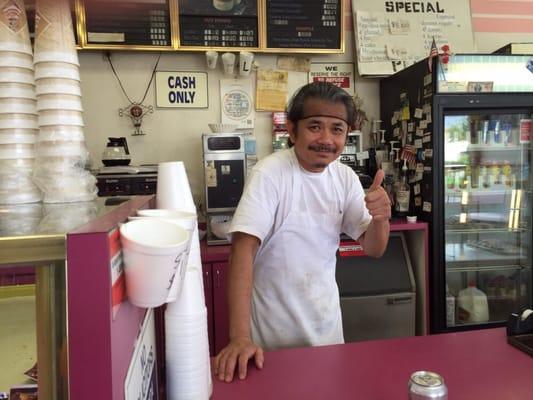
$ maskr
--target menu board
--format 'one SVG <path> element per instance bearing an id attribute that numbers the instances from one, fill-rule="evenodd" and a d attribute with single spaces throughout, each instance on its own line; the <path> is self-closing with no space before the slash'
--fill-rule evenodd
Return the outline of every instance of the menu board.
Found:
<path id="1" fill-rule="evenodd" d="M 147 45 L 152 46 L 171 46 L 171 26 L 168 0 L 155 0 L 117 1 L 101 0 L 99 1 L 85 1 L 86 39 L 87 44 Z"/>
<path id="2" fill-rule="evenodd" d="M 258 48 L 258 0 L 178 0 L 180 47 L 215 47 Z"/>
<path id="3" fill-rule="evenodd" d="M 343 50 L 342 35 L 342 27 L 343 13 L 342 0 L 266 0 L 266 48 L 272 49 L 339 50 Z"/>
<path id="4" fill-rule="evenodd" d="M 464 0 L 418 1 L 410 2 L 399 2 L 380 0 L 352 0 L 352 8 L 355 14 L 353 19 L 357 53 L 358 69 L 360 75 L 376 75 L 380 76 L 392 74 L 428 56 L 434 39 L 438 50 L 443 44 L 448 44 L 453 53 L 469 53 L 474 51 L 474 45 L 469 2 Z"/>

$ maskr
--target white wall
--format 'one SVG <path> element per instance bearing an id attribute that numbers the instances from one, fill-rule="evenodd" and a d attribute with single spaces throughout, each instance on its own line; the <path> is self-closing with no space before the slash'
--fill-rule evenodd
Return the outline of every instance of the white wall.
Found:
<path id="1" fill-rule="evenodd" d="M 132 155 L 132 165 L 178 160 L 182 160 L 186 166 L 195 201 L 203 203 L 203 180 L 201 134 L 209 131 L 208 122 L 220 122 L 219 79 L 223 78 L 221 67 L 214 71 L 206 70 L 204 53 L 182 52 L 163 53 L 157 70 L 182 71 L 208 71 L 209 109 L 155 109 L 154 113 L 145 117 L 143 126 L 146 136 L 131 136 L 133 129 L 131 121 L 127 118 L 118 116 L 118 109 L 128 104 L 102 52 L 82 51 L 80 55 L 83 102 L 85 113 L 85 134 L 93 168 L 101 167 L 101 155 L 109 136 L 126 136 Z M 158 53 L 149 52 L 117 52 L 112 52 L 112 60 L 128 94 L 135 101 L 141 100 Z M 379 80 L 356 78 L 355 87 L 358 94 L 364 101 L 363 108 L 370 119 L 379 117 Z M 532 41 L 528 34 L 515 34 L 475 33 L 475 39 L 478 52 L 490 52 L 510 42 Z M 271 153 L 271 112 L 256 112 L 255 129 L 259 158 Z M 317 62 L 354 61 L 353 31 L 346 31 L 346 53 L 339 55 L 312 55 L 311 60 Z M 276 68 L 276 55 L 256 54 L 256 60 L 262 68 Z M 307 73 L 290 72 L 290 85 L 293 90 L 307 82 Z M 144 104 L 155 106 L 155 91 L 153 82 Z M 368 131 L 369 123 L 364 131 Z"/>
<path id="2" fill-rule="evenodd" d="M 119 117 L 118 110 L 128 104 L 109 65 L 102 52 L 81 51 L 80 56 L 83 103 L 85 114 L 85 137 L 92 161 L 92 168 L 101 167 L 101 155 L 105 147 L 108 137 L 126 136 L 132 157 L 132 165 L 178 160 L 184 161 L 195 200 L 203 202 L 203 175 L 201 141 L 201 133 L 210 131 L 207 124 L 211 122 L 220 122 L 219 79 L 224 78 L 221 65 L 214 71 L 206 69 L 204 53 L 163 53 L 157 70 L 166 71 L 208 71 L 209 109 L 155 109 L 155 91 L 153 82 L 145 101 L 145 105 L 154 105 L 154 113 L 145 116 L 142 127 L 146 136 L 132 136 L 133 126 L 128 117 Z M 113 63 L 130 98 L 135 102 L 141 99 L 149 79 L 151 71 L 157 58 L 157 53 L 147 52 L 115 52 L 111 55 Z M 364 101 L 363 107 L 370 118 L 377 118 L 379 113 L 379 86 L 377 80 L 357 79 L 355 87 L 359 95 Z M 271 133 L 271 112 L 256 112 L 255 130 L 259 158 L 263 157 L 272 152 Z M 345 54 L 335 55 L 318 55 L 310 57 L 315 62 L 353 61 L 353 42 L 350 31 L 347 35 Z M 255 60 L 259 63 L 261 68 L 276 68 L 276 55 L 256 54 Z M 289 84 L 293 90 L 307 82 L 307 73 L 289 72 Z M 255 72 L 249 76 L 255 79 Z"/>

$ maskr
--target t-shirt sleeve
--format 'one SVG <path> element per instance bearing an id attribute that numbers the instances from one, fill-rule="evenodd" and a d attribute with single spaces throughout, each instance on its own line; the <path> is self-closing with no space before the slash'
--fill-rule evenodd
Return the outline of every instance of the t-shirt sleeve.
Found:
<path id="1" fill-rule="evenodd" d="M 343 222 L 342 223 L 342 232 L 343 232 L 356 240 L 366 231 L 371 221 L 371 217 L 366 206 L 364 199 L 365 195 L 364 190 L 358 178 L 355 173 L 346 175 L 345 189 L 347 189 L 345 202 Z"/>
<path id="2" fill-rule="evenodd" d="M 271 230 L 273 225 L 276 208 L 279 202 L 279 192 L 272 180 L 259 170 L 252 170 L 248 178 L 242 195 L 232 220 L 228 233 L 230 241 L 232 233 L 237 232 L 243 232 L 255 236 L 262 242 Z"/>

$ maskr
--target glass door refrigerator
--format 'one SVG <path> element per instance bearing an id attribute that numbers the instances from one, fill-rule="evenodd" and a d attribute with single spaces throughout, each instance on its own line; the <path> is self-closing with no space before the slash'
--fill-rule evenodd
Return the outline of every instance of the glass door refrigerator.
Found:
<path id="1" fill-rule="evenodd" d="M 532 306 L 532 207 L 533 181 L 530 170 L 532 159 L 533 75 L 529 56 L 489 55 L 454 55 L 446 65 L 436 58 L 432 62 L 432 73 L 428 67 L 428 61 L 424 60 L 381 81 L 381 118 L 384 122 L 388 140 L 401 141 L 399 147 L 410 149 L 415 158 L 410 160 L 409 180 L 412 202 L 410 212 L 430 224 L 429 289 L 430 329 L 432 333 L 484 328 L 504 325 L 512 312 L 517 312 Z"/>

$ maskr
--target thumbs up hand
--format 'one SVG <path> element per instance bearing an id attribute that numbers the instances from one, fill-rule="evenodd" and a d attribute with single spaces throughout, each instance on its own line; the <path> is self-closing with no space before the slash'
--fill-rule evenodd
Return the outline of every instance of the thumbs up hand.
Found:
<path id="1" fill-rule="evenodd" d="M 379 221 L 383 221 L 388 220 L 391 216 L 391 206 L 389 197 L 387 193 L 381 185 L 384 178 L 384 171 L 380 168 L 376 173 L 372 184 L 368 190 L 364 199 L 367 209 L 374 220 Z"/>

